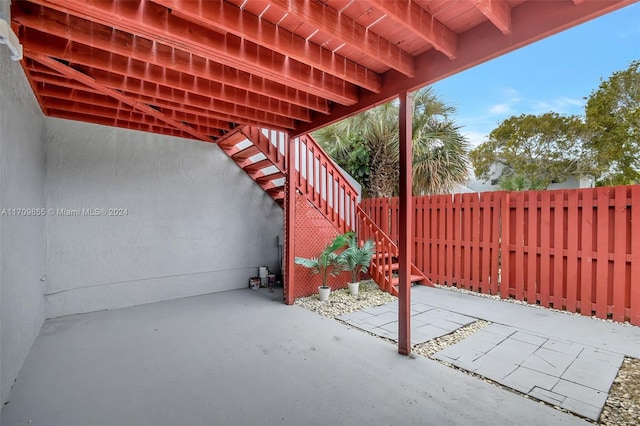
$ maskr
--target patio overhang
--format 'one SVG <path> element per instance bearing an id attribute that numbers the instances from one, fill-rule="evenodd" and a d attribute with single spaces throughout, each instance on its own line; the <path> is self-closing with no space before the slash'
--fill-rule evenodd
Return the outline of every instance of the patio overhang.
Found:
<path id="1" fill-rule="evenodd" d="M 220 140 L 238 126 L 249 124 L 288 132 L 295 137 L 390 100 L 403 91 L 411 91 L 584 22 L 633 3 L 637 0 L 484 0 L 342 1 L 235 0 L 223 1 L 159 0 L 97 1 L 69 0 L 27 0 L 12 3 L 12 26 L 24 48 L 23 66 L 45 115 L 213 142 Z"/>

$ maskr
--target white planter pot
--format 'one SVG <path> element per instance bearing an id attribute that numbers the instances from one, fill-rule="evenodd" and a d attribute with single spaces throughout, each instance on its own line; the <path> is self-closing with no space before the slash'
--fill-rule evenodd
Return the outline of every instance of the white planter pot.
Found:
<path id="1" fill-rule="evenodd" d="M 349 291 L 351 295 L 357 296 L 359 292 L 359 282 L 349 282 L 348 285 Z"/>
<path id="2" fill-rule="evenodd" d="M 329 287 L 324 288 L 322 287 L 318 287 L 319 293 L 319 300 L 322 301 L 326 301 L 330 298 L 329 297 L 331 291 L 331 288 Z"/>

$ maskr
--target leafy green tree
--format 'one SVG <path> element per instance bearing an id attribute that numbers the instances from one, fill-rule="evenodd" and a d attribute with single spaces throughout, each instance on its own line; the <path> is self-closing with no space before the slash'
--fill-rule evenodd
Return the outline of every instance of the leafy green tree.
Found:
<path id="1" fill-rule="evenodd" d="M 390 197 L 398 193 L 399 171 L 399 103 L 395 101 L 387 103 L 325 128 L 315 133 L 315 137 L 332 158 L 360 182 L 363 188 L 363 196 L 368 197 Z M 446 193 L 465 182 L 468 176 L 468 144 L 451 117 L 455 109 L 441 101 L 429 87 L 418 91 L 412 97 L 413 109 L 413 194 L 427 194 Z"/>
<path id="2" fill-rule="evenodd" d="M 609 78 L 601 83 L 598 89 L 592 92 L 587 101 L 586 108 L 586 122 L 589 140 L 589 146 L 596 154 L 594 159 L 597 167 L 600 172 L 598 184 L 613 185 L 640 183 L 640 59 L 632 62 L 626 70 L 613 73 Z"/>
<path id="3" fill-rule="evenodd" d="M 530 188 L 544 189 L 553 181 L 565 181 L 569 176 L 591 174 L 593 170 L 590 153 L 584 147 L 584 124 L 579 116 L 566 116 L 551 112 L 540 115 L 525 114 L 509 117 L 490 133 L 489 140 L 471 151 L 470 156 L 476 176 L 481 179 L 495 178 L 494 173 L 500 173 L 499 179 L 512 178 Z M 506 181 L 505 185 L 518 183 Z"/>
<path id="4" fill-rule="evenodd" d="M 500 179 L 498 184 L 500 189 L 508 191 L 542 190 L 546 188 L 545 184 L 541 182 L 534 179 L 533 180 L 522 175 L 516 174 L 517 175 L 505 176 Z"/>

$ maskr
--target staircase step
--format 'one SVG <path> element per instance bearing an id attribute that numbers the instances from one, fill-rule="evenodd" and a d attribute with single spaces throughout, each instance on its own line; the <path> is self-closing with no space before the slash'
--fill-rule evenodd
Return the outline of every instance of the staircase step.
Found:
<path id="1" fill-rule="evenodd" d="M 272 165 L 272 162 L 268 159 L 264 159 L 253 163 L 242 166 L 241 166 L 245 172 L 249 173 L 250 174 L 260 171 L 262 169 Z"/>
<path id="2" fill-rule="evenodd" d="M 228 153 L 234 161 L 238 162 L 242 162 L 255 155 L 261 152 L 258 147 L 254 145 L 250 145 L 250 146 L 237 150 L 237 152 L 232 152 L 232 151 Z"/>
<path id="3" fill-rule="evenodd" d="M 272 196 L 276 195 L 281 192 L 284 193 L 284 186 L 279 186 L 277 187 L 273 187 L 266 190 L 267 193 Z"/>
<path id="4" fill-rule="evenodd" d="M 283 173 L 281 172 L 275 172 L 273 173 L 255 178 L 256 182 L 261 185 L 272 181 L 278 179 L 283 178 L 285 177 Z"/>
<path id="5" fill-rule="evenodd" d="M 242 133 L 241 132 L 237 132 L 233 134 L 232 134 L 222 141 L 218 143 L 218 146 L 226 151 L 228 149 L 234 146 L 240 142 L 244 140 L 246 140 L 246 136 Z"/>
<path id="6" fill-rule="evenodd" d="M 411 275 L 410 282 L 413 283 L 417 283 L 422 282 L 424 281 L 424 277 L 419 275 Z M 399 284 L 399 277 L 393 277 L 391 280 L 391 285 L 394 286 L 398 286 Z"/>

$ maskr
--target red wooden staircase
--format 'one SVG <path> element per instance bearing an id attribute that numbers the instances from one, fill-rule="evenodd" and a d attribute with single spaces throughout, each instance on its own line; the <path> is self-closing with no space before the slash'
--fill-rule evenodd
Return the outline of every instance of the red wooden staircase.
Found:
<path id="1" fill-rule="evenodd" d="M 372 239 L 376 244 L 376 252 L 369 271 L 373 279 L 379 286 L 383 290 L 389 293 L 397 296 L 399 292 L 398 290 L 399 280 L 397 273 L 399 269 L 399 265 L 397 261 L 399 254 L 399 250 L 397 246 L 385 232 L 358 206 L 356 211 L 358 219 L 358 237 L 363 240 Z M 411 267 L 411 283 L 424 285 L 433 286 L 432 282 L 412 262 Z"/>
<path id="2" fill-rule="evenodd" d="M 372 262 L 370 273 L 381 289 L 395 295 L 398 295 L 398 248 L 393 242 L 358 205 L 359 191 L 355 189 L 345 174 L 328 156 L 314 139 L 308 134 L 295 139 L 288 145 L 286 133 L 250 126 L 243 126 L 230 133 L 218 143 L 220 148 L 281 206 L 284 206 L 287 150 L 289 146 L 295 148 L 295 159 L 293 180 L 298 194 L 302 196 L 336 228 L 336 232 L 358 231 L 360 239 L 374 239 L 378 253 Z M 428 278 L 413 264 L 411 282 L 432 285 Z"/>
<path id="3" fill-rule="evenodd" d="M 218 145 L 241 168 L 281 206 L 283 206 L 284 200 L 285 157 L 286 141 L 283 133 L 250 126 L 243 126 L 224 138 Z"/>

